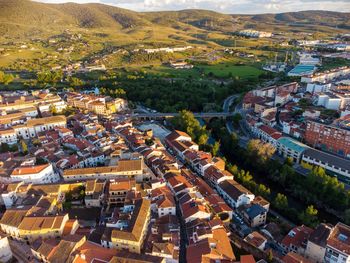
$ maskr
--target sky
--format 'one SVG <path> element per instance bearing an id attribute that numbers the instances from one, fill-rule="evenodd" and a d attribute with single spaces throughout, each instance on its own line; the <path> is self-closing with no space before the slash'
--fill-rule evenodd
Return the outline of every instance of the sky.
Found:
<path id="1" fill-rule="evenodd" d="M 171 10 L 194 9 L 192 8 L 201 9 L 214 10 L 222 13 L 237 14 L 275 13 L 308 10 L 326 10 L 333 11 L 350 12 L 350 0 L 270 0 L 69 0 L 35 0 L 37 1 L 49 3 L 62 3 L 66 2 L 85 3 L 102 3 L 116 6 L 137 11 L 158 11 Z"/>

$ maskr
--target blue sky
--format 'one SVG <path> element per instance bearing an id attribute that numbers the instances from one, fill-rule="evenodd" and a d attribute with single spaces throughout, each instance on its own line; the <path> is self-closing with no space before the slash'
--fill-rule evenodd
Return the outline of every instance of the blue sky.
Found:
<path id="1" fill-rule="evenodd" d="M 326 10 L 335 11 L 350 12 L 350 0 L 268 0 L 69 0 L 35 0 L 40 2 L 53 3 L 73 2 L 78 3 L 102 3 L 112 5 L 137 11 L 148 11 L 171 10 L 177 10 L 193 8 L 206 9 L 217 11 L 224 13 L 241 14 L 271 13 L 308 10 Z"/>

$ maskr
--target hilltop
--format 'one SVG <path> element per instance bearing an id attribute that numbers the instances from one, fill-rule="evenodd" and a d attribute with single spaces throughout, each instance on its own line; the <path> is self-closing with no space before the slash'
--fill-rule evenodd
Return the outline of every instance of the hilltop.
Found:
<path id="1" fill-rule="evenodd" d="M 244 28 L 251 28 L 263 30 L 284 30 L 288 27 L 294 31 L 302 30 L 307 31 L 316 30 L 324 33 L 334 32 L 336 26 L 340 30 L 350 24 L 350 14 L 324 11 L 308 11 L 289 13 L 253 15 L 230 15 L 204 10 L 189 10 L 165 12 L 137 12 L 102 4 L 76 4 L 72 3 L 60 4 L 47 4 L 25 0 L 0 0 L 0 35 L 6 39 L 29 38 L 47 36 L 60 33 L 67 29 L 84 32 L 88 32 L 100 29 L 112 37 L 125 37 L 125 41 L 140 40 L 149 41 L 153 40 L 162 41 L 181 41 L 186 42 L 196 38 L 195 34 L 201 34 L 211 32 L 216 32 L 226 34 Z"/>

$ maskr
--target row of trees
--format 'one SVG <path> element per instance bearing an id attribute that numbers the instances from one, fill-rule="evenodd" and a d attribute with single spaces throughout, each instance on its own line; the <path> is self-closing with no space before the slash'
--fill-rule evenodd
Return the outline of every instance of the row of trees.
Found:
<path id="1" fill-rule="evenodd" d="M 229 134 L 224 127 L 224 123 L 218 120 L 217 123 L 213 123 L 209 124 L 213 137 L 221 141 L 221 151 L 228 161 L 234 162 L 247 171 L 236 172 L 237 168 L 231 170 L 235 175 L 237 180 L 251 190 L 256 193 L 257 187 L 251 179 L 253 174 L 255 181 L 269 181 L 269 186 L 275 189 L 284 189 L 283 193 L 292 197 L 305 207 L 313 206 L 313 209 L 317 208 L 325 210 L 343 219 L 346 223 L 350 223 L 350 193 L 344 189 L 344 185 L 335 178 L 327 175 L 324 169 L 316 167 L 311 170 L 308 176 L 304 176 L 296 173 L 292 166 L 292 162 L 289 160 L 282 164 L 279 161 L 270 159 L 274 152 L 270 145 L 262 143 L 258 140 L 253 140 L 248 143 L 247 150 L 239 147 L 236 134 Z M 289 209 L 285 210 L 280 210 L 290 218 L 295 218 L 304 219 L 296 209 Z M 311 212 L 311 207 L 303 213 L 308 216 Z M 271 202 L 271 196 L 266 195 Z M 307 222 L 317 222 L 313 219 Z M 312 217 L 318 217 L 317 214 Z"/>
<path id="2" fill-rule="evenodd" d="M 7 74 L 2 71 L 0 71 L 0 83 L 6 85 L 7 85 L 12 82 L 15 78 L 15 76 L 11 74 Z"/>

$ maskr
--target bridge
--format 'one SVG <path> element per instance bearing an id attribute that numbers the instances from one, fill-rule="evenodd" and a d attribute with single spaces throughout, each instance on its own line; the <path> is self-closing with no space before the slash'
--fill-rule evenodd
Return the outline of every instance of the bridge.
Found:
<path id="1" fill-rule="evenodd" d="M 180 115 L 179 113 L 135 113 L 130 116 L 135 119 L 151 120 L 155 120 L 171 118 L 176 117 Z M 227 112 L 211 112 L 205 113 L 201 112 L 199 113 L 193 113 L 196 118 L 210 119 L 213 118 L 226 118 L 231 116 L 235 113 Z"/>

